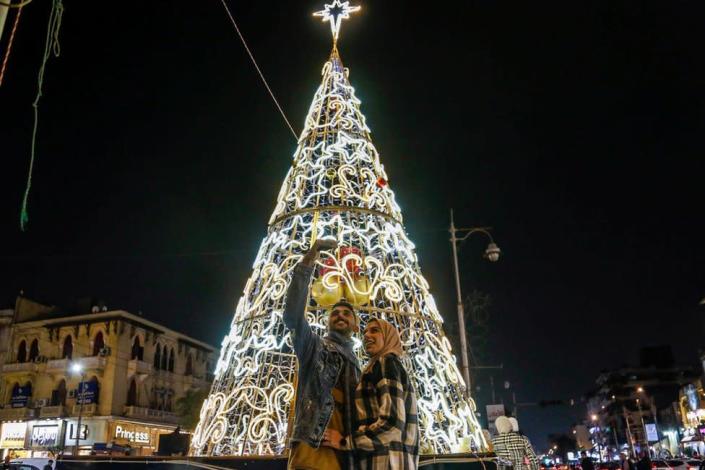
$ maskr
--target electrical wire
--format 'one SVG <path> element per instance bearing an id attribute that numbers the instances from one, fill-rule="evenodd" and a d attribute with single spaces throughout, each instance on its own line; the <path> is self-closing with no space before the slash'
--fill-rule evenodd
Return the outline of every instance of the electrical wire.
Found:
<path id="1" fill-rule="evenodd" d="M 25 6 L 32 2 L 34 0 L 25 0 L 25 1 L 14 4 L 5 2 L 4 1 L 0 1 L 0 6 L 3 6 L 9 8 L 18 8 L 20 9 Z"/>
<path id="2" fill-rule="evenodd" d="M 9 58 L 14 40 L 15 35 L 21 14 L 22 10 L 22 6 L 27 5 L 25 3 L 15 8 L 18 8 L 13 25 L 9 39 L 5 55 L 2 64 L 0 71 L 0 87 L 2 84 L 3 80 Z"/>
<path id="3" fill-rule="evenodd" d="M 298 136 L 290 122 L 287 118 L 283 110 L 266 80 L 243 36 L 225 0 L 221 0 L 224 7 L 235 29 L 243 44 L 243 45 L 267 90 L 294 137 L 294 139 L 298 141 Z"/>
<path id="4" fill-rule="evenodd" d="M 56 58 L 60 55 L 60 45 L 58 39 L 64 8 L 62 0 L 53 0 L 49 20 L 45 42 L 45 47 L 41 66 L 38 74 L 37 83 L 37 94 L 33 103 L 34 119 L 31 148 L 31 156 L 26 187 L 22 202 L 20 218 L 20 229 L 25 232 L 29 218 L 27 209 L 29 193 L 31 188 L 36 149 L 36 140 L 38 128 L 38 109 L 39 101 L 42 95 L 43 82 L 45 69 L 48 58 L 53 53 Z"/>

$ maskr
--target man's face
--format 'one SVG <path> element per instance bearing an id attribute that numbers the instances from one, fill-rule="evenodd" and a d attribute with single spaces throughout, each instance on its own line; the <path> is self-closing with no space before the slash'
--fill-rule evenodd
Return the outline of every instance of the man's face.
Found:
<path id="1" fill-rule="evenodd" d="M 378 322 L 372 321 L 367 324 L 364 333 L 364 347 L 366 352 L 369 356 L 373 356 L 381 351 L 384 345 L 384 338 L 382 330 Z"/>
<path id="2" fill-rule="evenodd" d="M 349 337 L 354 332 L 359 331 L 356 314 L 350 309 L 344 306 L 337 306 L 330 312 L 328 326 L 329 331 L 335 331 Z"/>

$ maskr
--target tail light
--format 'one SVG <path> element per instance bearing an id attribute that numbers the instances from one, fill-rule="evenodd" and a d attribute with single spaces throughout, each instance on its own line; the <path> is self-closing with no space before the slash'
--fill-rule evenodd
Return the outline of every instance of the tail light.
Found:
<path id="1" fill-rule="evenodd" d="M 656 470 L 657 468 L 657 467 L 656 463 L 652 462 L 651 465 L 652 470 Z"/>

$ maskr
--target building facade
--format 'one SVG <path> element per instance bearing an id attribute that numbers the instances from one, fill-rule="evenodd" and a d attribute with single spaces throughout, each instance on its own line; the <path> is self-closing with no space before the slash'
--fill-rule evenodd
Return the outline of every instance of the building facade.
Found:
<path id="1" fill-rule="evenodd" d="M 214 363 L 214 349 L 209 345 L 123 310 L 111 310 L 94 306 L 89 313 L 66 315 L 25 298 L 19 298 L 16 304 L 1 380 L 4 390 L 0 412 L 0 450 L 20 456 L 35 455 L 62 449 L 66 452 L 90 453 L 105 448 L 125 449 L 136 455 L 151 455 L 157 448 L 159 435 L 171 432 L 176 428 L 179 418 L 175 412 L 176 401 L 192 390 L 209 389 L 211 378 L 210 371 Z"/>
<path id="2" fill-rule="evenodd" d="M 592 439 L 592 447 L 606 458 L 613 457 L 622 452 L 639 455 L 641 451 L 649 451 L 653 455 L 659 455 L 665 452 L 675 454 L 679 452 L 678 419 L 679 414 L 677 400 L 679 389 L 697 378 L 699 374 L 694 368 L 674 365 L 670 348 L 644 348 L 639 366 L 622 368 L 603 372 L 598 377 L 596 381 L 597 388 L 590 393 L 587 403 L 587 423 Z M 657 357 L 658 361 L 648 360 L 652 357 Z"/>

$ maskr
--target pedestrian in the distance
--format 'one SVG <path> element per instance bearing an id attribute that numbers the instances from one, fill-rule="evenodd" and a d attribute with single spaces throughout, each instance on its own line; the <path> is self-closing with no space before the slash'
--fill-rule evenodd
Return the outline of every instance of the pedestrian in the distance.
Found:
<path id="1" fill-rule="evenodd" d="M 582 451 L 581 454 L 582 459 L 581 457 L 580 463 L 582 470 L 595 470 L 594 464 L 592 458 L 588 456 L 586 451 Z"/>
<path id="2" fill-rule="evenodd" d="M 511 462 L 514 470 L 538 470 L 539 466 L 538 459 L 528 439 L 514 431 L 510 419 L 505 416 L 500 416 L 495 422 L 498 433 L 492 440 L 494 451 L 497 456 Z"/>
<path id="3" fill-rule="evenodd" d="M 639 461 L 637 462 L 636 466 L 636 470 L 651 470 L 652 466 L 650 457 L 648 451 L 641 451 L 641 457 Z"/>

